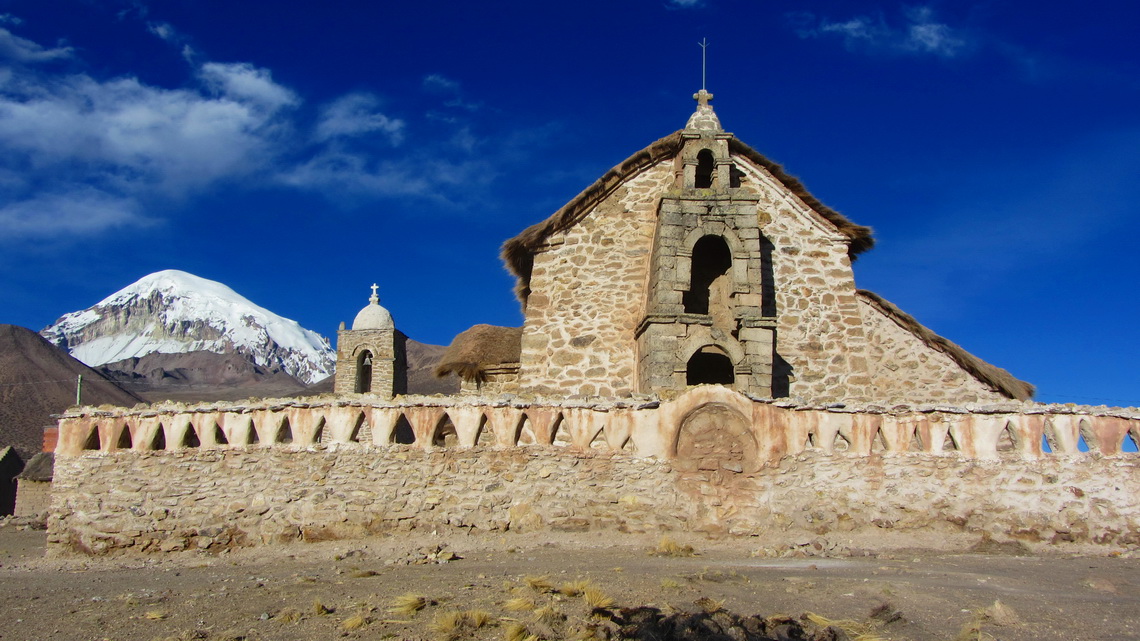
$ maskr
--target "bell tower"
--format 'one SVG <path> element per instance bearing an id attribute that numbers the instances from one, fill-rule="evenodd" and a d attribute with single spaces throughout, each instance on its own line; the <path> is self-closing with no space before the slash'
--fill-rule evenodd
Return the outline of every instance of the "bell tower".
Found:
<path id="1" fill-rule="evenodd" d="M 337 336 L 337 360 L 334 384 L 335 394 L 359 393 L 379 395 L 387 399 L 406 392 L 406 337 L 395 328 L 390 312 L 380 305 L 377 293 L 378 285 L 373 284 L 369 303 L 356 316 L 350 329 L 345 329 L 343 322 Z"/>
<path id="2" fill-rule="evenodd" d="M 710 103 L 714 96 L 703 88 L 693 96 L 698 105 L 682 132 L 683 147 L 675 159 L 674 186 L 661 198 L 653 248 L 646 313 L 637 330 L 640 392 L 683 389 L 688 385 L 717 382 L 757 396 L 771 396 L 776 342 L 775 298 L 772 286 L 772 245 L 761 233 L 758 211 L 759 195 L 741 184 L 742 172 L 736 167 L 730 154 L 731 134 L 724 131 Z"/>

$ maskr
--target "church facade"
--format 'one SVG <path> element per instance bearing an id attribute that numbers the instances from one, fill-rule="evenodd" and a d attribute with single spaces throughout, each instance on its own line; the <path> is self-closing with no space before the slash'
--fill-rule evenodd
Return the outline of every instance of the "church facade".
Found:
<path id="1" fill-rule="evenodd" d="M 694 96 L 699 105 L 683 129 L 659 140 L 625 160 L 544 221 L 505 243 L 502 256 L 515 277 L 525 319 L 522 329 L 502 328 L 498 349 L 486 350 L 473 343 L 494 335 L 494 331 L 464 332 L 451 347 L 437 371 L 462 374 L 467 390 L 571 396 L 671 395 L 697 384 L 722 384 L 754 397 L 798 397 L 812 402 L 959 403 L 1031 398 L 1034 388 L 941 338 L 879 296 L 856 288 L 851 260 L 874 245 L 871 231 L 825 206 L 779 166 L 724 131 L 710 103 L 713 96 L 703 90 Z M 519 336 L 516 350 L 501 350 L 503 336 Z"/>

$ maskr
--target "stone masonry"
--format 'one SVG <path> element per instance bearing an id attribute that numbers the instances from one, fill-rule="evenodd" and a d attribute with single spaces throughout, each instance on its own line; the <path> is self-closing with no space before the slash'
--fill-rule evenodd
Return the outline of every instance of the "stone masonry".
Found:
<path id="1" fill-rule="evenodd" d="M 1140 542 L 1140 513 L 1133 498 L 1140 489 L 1140 455 L 1120 453 L 1124 439 L 1140 440 L 1140 411 L 1011 403 L 965 408 L 946 406 L 831 408 L 755 401 L 720 386 L 699 386 L 668 402 L 638 404 L 625 401 L 512 401 L 506 398 L 402 397 L 393 402 L 370 396 L 234 405 L 178 406 L 105 410 L 87 409 L 61 418 L 49 536 L 51 550 L 102 553 L 128 548 L 148 550 L 211 549 L 297 539 L 349 538 L 392 529 L 445 527 L 508 530 L 703 531 L 787 536 L 864 528 L 947 528 L 1042 541 Z"/>

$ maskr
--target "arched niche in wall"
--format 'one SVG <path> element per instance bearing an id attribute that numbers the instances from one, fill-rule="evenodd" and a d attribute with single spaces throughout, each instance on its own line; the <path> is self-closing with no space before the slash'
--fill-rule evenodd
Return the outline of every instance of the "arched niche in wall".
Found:
<path id="1" fill-rule="evenodd" d="M 685 313 L 714 315 L 714 317 L 726 316 L 729 321 L 732 317 L 731 301 L 734 288 L 732 273 L 733 262 L 732 253 L 728 244 L 723 236 L 713 235 L 704 235 L 693 245 L 690 266 L 690 281 L 688 291 L 684 292 L 682 298 Z"/>
<path id="2" fill-rule="evenodd" d="M 690 386 L 704 384 L 719 384 L 730 386 L 735 383 L 735 373 L 734 364 L 730 356 L 722 349 L 715 345 L 708 345 L 696 350 L 689 359 L 686 366 L 686 384 Z"/>
<path id="3" fill-rule="evenodd" d="M 357 356 L 356 371 L 356 379 L 354 389 L 355 393 L 371 393 L 372 385 L 373 354 L 371 350 L 365 349 L 360 351 Z"/>
<path id="4" fill-rule="evenodd" d="M 694 187 L 700 189 L 712 188 L 715 174 L 715 161 L 713 152 L 709 149 L 701 149 L 697 155 L 697 162 Z"/>

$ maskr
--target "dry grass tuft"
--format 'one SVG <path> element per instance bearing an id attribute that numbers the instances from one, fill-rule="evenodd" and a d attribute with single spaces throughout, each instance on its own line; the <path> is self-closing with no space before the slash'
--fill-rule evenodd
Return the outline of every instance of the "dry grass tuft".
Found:
<path id="1" fill-rule="evenodd" d="M 524 583 L 531 589 L 541 592 L 548 592 L 553 591 L 554 587 L 546 576 L 526 576 L 524 579 Z"/>
<path id="2" fill-rule="evenodd" d="M 523 611 L 533 611 L 539 607 L 537 603 L 531 599 L 523 597 L 518 597 L 507 600 L 504 604 L 504 610 L 520 612 Z"/>
<path id="3" fill-rule="evenodd" d="M 302 618 L 302 613 L 297 608 L 287 607 L 280 610 L 274 618 L 286 623 L 298 623 Z"/>
<path id="4" fill-rule="evenodd" d="M 355 569 L 348 574 L 352 578 L 363 578 L 375 576 L 378 574 L 375 570 L 369 570 Z"/>
<path id="5" fill-rule="evenodd" d="M 724 610 L 724 601 L 711 599 L 711 598 L 702 596 L 695 601 L 695 603 L 701 610 L 707 614 L 712 614 Z"/>
<path id="6" fill-rule="evenodd" d="M 342 630 L 347 631 L 353 631 L 363 629 L 369 622 L 369 618 L 363 613 L 359 613 L 345 620 L 341 625 Z"/>
<path id="7" fill-rule="evenodd" d="M 588 605 L 592 608 L 597 609 L 608 609 L 616 606 L 616 601 L 607 595 L 598 588 L 591 586 L 583 591 L 583 597 Z"/>
<path id="8" fill-rule="evenodd" d="M 507 624 L 504 636 L 505 641 L 537 641 L 538 637 L 536 635 L 532 635 L 526 625 L 516 622 Z"/>
<path id="9" fill-rule="evenodd" d="M 324 605 L 319 599 L 314 599 L 312 607 L 312 611 L 315 615 L 320 616 L 328 615 L 335 611 L 335 609 Z"/>
<path id="10" fill-rule="evenodd" d="M 536 622 L 549 627 L 553 627 L 560 624 L 566 620 L 567 616 L 552 606 L 546 606 L 535 611 L 534 616 Z"/>
<path id="11" fill-rule="evenodd" d="M 833 626 L 841 630 L 853 641 L 885 641 L 885 639 L 877 634 L 874 625 L 847 619 L 839 620 L 832 620 L 814 613 L 809 612 L 804 615 L 810 622 L 821 628 Z"/>
<path id="12" fill-rule="evenodd" d="M 425 608 L 431 601 L 424 595 L 412 593 L 407 593 L 396 598 L 389 607 L 389 611 L 404 616 L 412 616 L 417 612 Z"/>
<path id="13" fill-rule="evenodd" d="M 582 579 L 581 579 L 570 582 L 564 582 L 557 587 L 557 591 L 564 596 L 573 597 L 580 596 L 591 584 L 588 580 Z"/>
<path id="14" fill-rule="evenodd" d="M 145 613 L 144 617 L 149 620 L 161 620 L 166 619 L 169 615 L 165 612 L 158 610 L 150 610 Z"/>
<path id="15" fill-rule="evenodd" d="M 1003 603 L 999 600 L 995 600 L 994 604 L 982 610 L 982 614 L 987 622 L 997 626 L 1014 626 L 1021 623 L 1021 619 L 1013 609 Z"/>
<path id="16" fill-rule="evenodd" d="M 678 589 L 682 586 L 678 581 L 668 578 L 662 578 L 660 584 L 662 588 L 671 589 Z"/>
<path id="17" fill-rule="evenodd" d="M 654 556 L 675 557 L 686 557 L 695 555 L 695 549 L 690 545 L 683 545 L 666 535 L 661 538 L 656 547 L 649 553 Z"/>
<path id="18" fill-rule="evenodd" d="M 465 611 L 455 611 L 438 614 L 430 625 L 429 628 L 436 637 L 445 641 L 452 641 L 470 632 L 486 626 L 493 622 L 494 618 L 490 613 L 480 610 L 469 610 Z"/>

